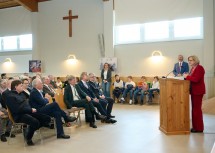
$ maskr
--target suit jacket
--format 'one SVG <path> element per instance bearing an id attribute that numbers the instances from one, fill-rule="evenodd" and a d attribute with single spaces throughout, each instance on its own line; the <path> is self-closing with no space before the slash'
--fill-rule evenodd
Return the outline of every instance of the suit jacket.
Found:
<path id="1" fill-rule="evenodd" d="M 29 101 L 29 105 L 30 103 L 31 107 L 38 109 L 38 110 L 43 107 L 48 103 L 49 103 L 48 99 L 44 98 L 37 89 L 33 88 L 30 94 Z"/>
<path id="2" fill-rule="evenodd" d="M 204 77 L 205 72 L 204 68 L 200 65 L 197 65 L 197 66 L 191 75 L 192 76 L 188 75 L 186 78 L 186 80 L 190 80 L 191 84 L 191 94 L 198 95 L 200 95 L 205 94 L 206 90 L 205 88 Z"/>
<path id="3" fill-rule="evenodd" d="M 1 103 L 3 108 L 7 109 L 6 104 L 7 98 L 11 93 L 12 92 L 8 89 L 6 89 L 2 94 L 2 102 Z"/>
<path id="4" fill-rule="evenodd" d="M 21 115 L 26 114 L 32 114 L 32 109 L 30 105 L 29 105 L 27 100 L 22 96 L 15 91 L 9 91 L 10 93 L 6 98 L 6 104 L 9 109 L 10 110 L 13 117 L 16 122 L 21 116 Z"/>
<path id="5" fill-rule="evenodd" d="M 174 67 L 173 72 L 176 77 L 178 74 L 189 73 L 189 68 L 188 63 L 183 61 L 181 68 L 181 71 L 180 69 L 179 62 L 174 65 Z M 180 72 L 177 71 L 180 70 Z"/>
<path id="6" fill-rule="evenodd" d="M 111 82 L 112 73 L 110 69 L 108 69 L 107 74 L 107 79 L 105 79 L 109 82 Z M 104 79 L 104 69 L 102 69 L 101 74 L 102 82 Z"/>
<path id="7" fill-rule="evenodd" d="M 57 88 L 56 82 L 52 80 L 50 80 L 50 84 L 51 84 L 53 88 Z"/>
<path id="8" fill-rule="evenodd" d="M 23 90 L 20 94 L 22 96 L 24 97 L 22 98 L 29 99 L 30 95 L 30 94 L 29 94 Z M 28 87 L 27 89 L 29 92 L 30 93 L 31 91 Z"/>
<path id="9" fill-rule="evenodd" d="M 86 88 L 82 81 L 79 81 L 78 85 L 82 91 L 88 95 L 90 97 L 94 99 L 95 97 L 96 99 L 96 97 L 91 88 L 89 84 L 87 83 L 89 82 L 86 82 L 88 86 L 88 88 Z"/>
<path id="10" fill-rule="evenodd" d="M 43 93 L 46 94 L 47 93 L 52 97 L 56 96 L 55 95 L 55 93 L 49 89 L 49 88 L 53 88 L 51 87 L 48 88 L 45 84 L 44 86 L 43 84 Z"/>
<path id="11" fill-rule="evenodd" d="M 98 85 L 98 84 L 93 83 L 95 82 L 89 81 L 88 83 L 90 87 L 94 93 L 97 98 L 99 99 L 101 97 L 98 97 L 103 95 L 102 91 L 101 91 L 99 86 Z"/>
<path id="12" fill-rule="evenodd" d="M 70 85 L 67 85 L 64 90 L 64 102 L 66 105 L 68 109 L 72 108 L 74 103 L 73 96 L 73 94 L 72 89 Z M 86 99 L 86 96 L 88 96 L 85 92 L 84 93 L 76 83 L 75 88 L 76 90 L 81 99 Z"/>

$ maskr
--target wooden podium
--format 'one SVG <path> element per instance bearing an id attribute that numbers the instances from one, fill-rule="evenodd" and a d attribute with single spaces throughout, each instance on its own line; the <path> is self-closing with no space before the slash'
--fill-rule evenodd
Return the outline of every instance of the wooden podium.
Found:
<path id="1" fill-rule="evenodd" d="M 160 125 L 159 129 L 163 132 L 168 135 L 187 134 L 191 133 L 190 132 L 190 128 L 189 109 L 189 92 L 190 82 L 186 80 L 168 79 L 161 79 L 159 80 L 160 84 Z"/>

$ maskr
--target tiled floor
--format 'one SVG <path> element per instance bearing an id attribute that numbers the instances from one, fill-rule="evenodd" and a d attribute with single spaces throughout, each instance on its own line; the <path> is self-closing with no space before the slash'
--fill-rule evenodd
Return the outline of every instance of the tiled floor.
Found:
<path id="1" fill-rule="evenodd" d="M 135 105 L 127 105 L 115 104 L 113 114 L 117 116 L 118 123 L 113 125 L 109 124 L 103 124 L 97 121 L 98 128 L 96 129 L 89 128 L 83 120 L 83 126 L 79 127 L 73 126 L 69 128 L 65 128 L 65 132 L 71 135 L 71 139 L 67 140 L 59 140 L 53 135 L 54 131 L 52 130 L 48 130 L 42 131 L 43 139 L 42 144 L 37 134 L 34 137 L 35 146 L 31 147 L 24 147 L 23 142 L 23 137 L 20 135 L 10 141 L 10 144 L 0 142 L 0 152 L 3 153 L 51 153 L 60 153 L 58 152 L 67 153 L 210 153 L 211 150 L 215 141 L 215 116 L 209 115 L 204 115 L 205 130 L 205 134 L 197 134 L 183 135 L 167 136 L 160 131 L 159 130 L 159 105 L 153 105 L 150 106 L 146 105 L 141 106 Z"/>

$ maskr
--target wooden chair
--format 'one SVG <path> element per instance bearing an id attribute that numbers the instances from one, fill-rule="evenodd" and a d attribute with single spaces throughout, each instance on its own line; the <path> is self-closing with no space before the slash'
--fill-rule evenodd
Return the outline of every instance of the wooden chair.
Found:
<path id="1" fill-rule="evenodd" d="M 7 108 L 8 114 L 8 116 L 10 120 L 12 123 L 12 125 L 9 138 L 8 143 L 9 145 L 10 142 L 11 134 L 17 132 L 20 128 L 23 135 L 24 145 L 25 147 L 26 143 L 24 135 L 24 127 L 29 126 L 27 124 L 23 123 L 18 123 L 14 121 L 16 120 L 14 120 L 11 112 L 9 108 Z M 41 142 L 42 142 L 42 137 L 40 129 L 36 130 L 38 131 Z"/>
<path id="2" fill-rule="evenodd" d="M 81 126 L 82 122 L 81 124 L 81 111 L 85 110 L 85 108 L 81 107 L 77 108 L 79 107 L 72 107 L 71 109 L 67 109 L 67 108 L 64 102 L 63 91 L 62 89 L 58 89 L 56 90 L 55 99 L 58 104 L 59 104 L 60 108 L 66 112 L 66 113 L 73 114 L 73 117 L 74 115 L 77 119 L 76 121 L 78 124 L 78 126 Z"/>

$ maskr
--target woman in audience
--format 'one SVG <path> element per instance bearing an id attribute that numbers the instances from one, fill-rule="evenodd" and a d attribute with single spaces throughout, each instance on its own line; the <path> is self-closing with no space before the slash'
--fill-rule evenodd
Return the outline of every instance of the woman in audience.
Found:
<path id="1" fill-rule="evenodd" d="M 140 105 L 143 105 L 145 91 L 149 90 L 148 89 L 148 86 L 146 81 L 146 77 L 144 76 L 142 76 L 140 81 L 139 81 L 135 91 L 134 92 L 134 104 L 137 104 L 138 102 L 138 95 L 140 94 L 141 95 L 140 100 Z"/>
<path id="2" fill-rule="evenodd" d="M 117 103 L 121 94 L 123 93 L 124 89 L 124 83 L 120 78 L 118 74 L 116 74 L 115 77 L 115 82 L 113 84 L 114 87 L 113 92 L 114 99 L 115 103 Z"/>
<path id="3" fill-rule="evenodd" d="M 128 91 L 130 94 L 130 98 L 129 103 L 131 106 L 133 97 L 133 92 L 136 86 L 135 82 L 132 81 L 132 76 L 128 76 L 127 80 L 128 78 L 128 82 L 126 82 L 125 87 L 125 89 L 123 93 L 123 96 L 120 100 L 122 103 L 125 102 L 125 98 L 126 98 Z"/>
<path id="4" fill-rule="evenodd" d="M 57 88 L 60 88 L 61 90 L 62 86 L 62 82 L 60 78 L 61 77 L 57 77 L 57 81 L 56 82 Z"/>
<path id="5" fill-rule="evenodd" d="M 104 67 L 101 72 L 102 85 L 102 89 L 104 93 L 105 97 L 110 97 L 110 89 L 111 81 L 112 73 L 109 67 L 109 65 L 110 64 L 106 63 L 105 62 Z"/>
<path id="6" fill-rule="evenodd" d="M 147 91 L 149 92 L 148 97 L 148 104 L 151 104 L 152 102 L 153 92 L 159 92 L 160 91 L 160 87 L 159 80 L 158 76 L 155 76 L 152 84 L 152 88 L 151 88 Z"/>
<path id="7" fill-rule="evenodd" d="M 191 130 L 192 133 L 202 133 L 204 129 L 203 119 L 202 110 L 202 98 L 206 91 L 205 87 L 204 78 L 205 71 L 203 67 L 200 64 L 200 62 L 197 56 L 192 56 L 188 57 L 189 66 L 191 66 L 191 70 L 189 74 L 185 74 L 183 75 L 186 80 L 190 80 L 190 90 L 192 106 L 192 124 L 193 128 Z"/>

